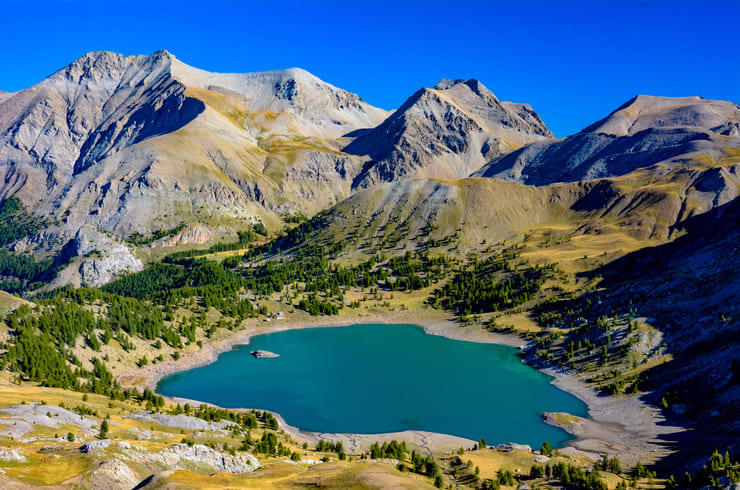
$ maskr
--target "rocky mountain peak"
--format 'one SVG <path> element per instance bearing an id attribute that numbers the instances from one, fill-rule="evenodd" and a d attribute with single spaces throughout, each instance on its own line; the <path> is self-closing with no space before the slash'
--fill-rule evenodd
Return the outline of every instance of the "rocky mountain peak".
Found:
<path id="1" fill-rule="evenodd" d="M 91 74 L 92 70 L 96 68 L 100 69 L 107 66 L 121 63 L 126 61 L 126 56 L 121 54 L 108 51 L 94 51 L 85 54 L 75 60 L 65 67 L 55 73 L 55 75 L 61 75 L 70 76 L 70 78 L 79 78 L 82 76 Z"/>
<path id="2" fill-rule="evenodd" d="M 720 134 L 729 135 L 737 125 L 740 120 L 740 106 L 731 102 L 706 99 L 698 96 L 677 98 L 642 95 L 638 95 L 625 103 L 603 119 L 585 128 L 582 132 L 603 133 L 621 136 L 633 134 L 652 128 L 693 128 L 701 130 L 707 130 Z"/>
<path id="3" fill-rule="evenodd" d="M 11 186 L 16 192 L 20 186 L 29 186 L 23 194 L 36 200 L 54 191 L 72 176 L 84 170 L 106 156 L 132 143 L 174 128 L 192 118 L 199 110 L 192 104 L 186 104 L 185 89 L 170 77 L 171 56 L 163 51 L 147 56 L 127 56 L 107 51 L 99 51 L 86 54 L 33 87 L 14 94 L 5 100 L 4 109 L 0 115 L 0 161 L 12 162 L 13 169 L 5 167 L 14 177 Z M 146 116 L 163 108 L 170 108 L 173 112 L 168 118 Z"/>
<path id="4" fill-rule="evenodd" d="M 443 78 L 432 88 L 435 90 L 446 90 L 456 85 L 461 83 L 465 83 L 465 79 L 455 79 Z"/>
<path id="5" fill-rule="evenodd" d="M 454 97 L 470 97 L 479 98 L 487 104 L 493 106 L 501 105 L 499 99 L 486 87 L 478 79 L 460 79 L 452 80 L 444 77 L 439 83 L 434 86 L 433 90 L 441 92 Z"/>
<path id="6" fill-rule="evenodd" d="M 533 185 L 547 185 L 558 182 L 569 182 L 619 176 L 658 164 L 665 166 L 683 165 L 700 159 L 715 161 L 726 159 L 740 147 L 740 106 L 731 102 L 692 97 L 673 98 L 640 95 L 631 99 L 604 118 L 576 134 L 560 140 L 532 143 L 512 153 L 496 158 L 473 175 L 500 178 Z"/>
<path id="7" fill-rule="evenodd" d="M 434 90 L 443 91 L 449 90 L 455 87 L 464 86 L 476 93 L 480 95 L 483 93 L 487 93 L 493 95 L 481 82 L 476 79 L 457 79 L 453 80 L 448 78 L 442 78 L 433 88 Z"/>
<path id="8" fill-rule="evenodd" d="M 161 49 L 156 51 L 149 57 L 157 57 L 163 59 L 175 59 L 175 56 L 165 49 Z"/>
<path id="9" fill-rule="evenodd" d="M 230 73 L 211 73 L 191 67 L 179 61 L 173 61 L 172 68 L 173 77 L 188 87 L 223 93 L 235 98 L 250 111 L 289 114 L 294 118 L 291 122 L 292 132 L 298 132 L 305 136 L 325 138 L 337 138 L 357 129 L 375 126 L 388 116 L 388 112 L 370 105 L 355 94 L 338 88 L 299 68 L 294 68 L 242 74 Z"/>
<path id="10" fill-rule="evenodd" d="M 427 177 L 458 178 L 478 169 L 492 158 L 511 151 L 527 143 L 553 136 L 530 106 L 502 102 L 478 80 L 442 79 L 433 89 L 423 88 L 414 93 L 404 104 L 379 126 L 358 136 L 344 151 L 357 155 L 367 155 L 372 161 L 355 181 L 354 187 L 368 187 L 378 183 L 413 177 Z"/>
<path id="11" fill-rule="evenodd" d="M 48 80 L 64 80 L 73 82 L 91 84 L 107 78 L 111 79 L 129 77 L 134 77 L 135 73 L 140 71 L 149 72 L 169 73 L 170 64 L 175 58 L 165 50 L 160 50 L 150 55 L 127 56 L 109 51 L 98 51 L 87 53 L 52 75 Z"/>

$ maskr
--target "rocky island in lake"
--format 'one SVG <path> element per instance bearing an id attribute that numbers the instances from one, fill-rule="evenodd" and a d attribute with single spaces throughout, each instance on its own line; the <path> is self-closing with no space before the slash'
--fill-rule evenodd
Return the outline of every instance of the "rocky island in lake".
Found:
<path id="1" fill-rule="evenodd" d="M 276 358 L 280 357 L 279 354 L 263 350 L 254 350 L 256 351 L 251 351 L 250 354 L 256 358 Z"/>

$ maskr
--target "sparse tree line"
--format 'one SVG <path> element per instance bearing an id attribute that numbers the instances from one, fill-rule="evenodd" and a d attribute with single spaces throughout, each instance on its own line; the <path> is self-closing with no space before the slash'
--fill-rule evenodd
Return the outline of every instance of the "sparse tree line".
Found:
<path id="1" fill-rule="evenodd" d="M 474 260 L 470 263 L 462 266 L 442 288 L 434 291 L 428 302 L 434 307 L 455 311 L 461 318 L 474 314 L 502 311 L 517 307 L 533 299 L 540 290 L 545 281 L 555 269 L 554 265 L 530 267 L 524 264 L 517 264 L 518 252 L 510 250 L 500 255 L 494 255 L 482 261 Z"/>

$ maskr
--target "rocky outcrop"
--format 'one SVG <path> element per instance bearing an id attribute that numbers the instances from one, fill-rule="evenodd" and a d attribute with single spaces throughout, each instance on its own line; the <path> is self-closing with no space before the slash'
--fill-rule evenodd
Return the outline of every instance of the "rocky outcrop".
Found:
<path id="1" fill-rule="evenodd" d="M 496 449 L 500 451 L 507 452 L 519 451 L 532 452 L 532 448 L 528 445 L 524 445 L 513 443 L 506 443 L 495 446 Z"/>
<path id="2" fill-rule="evenodd" d="M 34 426 L 42 426 L 54 428 L 58 428 L 64 425 L 72 425 L 86 429 L 90 429 L 96 426 L 97 422 L 91 419 L 57 406 L 47 405 L 42 405 L 39 403 L 32 403 L 30 404 L 13 406 L 0 410 L 0 414 L 9 416 L 0 420 L 0 424 L 6 425 L 5 430 L 0 430 L 0 435 L 17 438 L 32 430 Z"/>
<path id="3" fill-rule="evenodd" d="M 139 476 L 128 466 L 123 462 L 117 459 L 102 461 L 98 467 L 88 472 L 84 475 L 85 486 L 89 488 L 111 490 L 135 488 L 141 480 Z"/>
<path id="4" fill-rule="evenodd" d="M 226 227 L 219 227 L 218 229 L 205 225 L 197 223 L 184 227 L 184 229 L 173 236 L 164 237 L 148 245 L 150 248 L 167 247 L 173 247 L 177 245 L 194 244 L 198 245 L 210 242 L 223 235 L 236 235 L 232 230 Z"/>
<path id="5" fill-rule="evenodd" d="M 4 448 L 0 447 L 0 461 L 23 463 L 26 462 L 26 457 L 18 452 L 17 450 L 8 448 Z"/>
<path id="6" fill-rule="evenodd" d="M 236 456 L 225 456 L 206 446 L 200 445 L 189 446 L 186 444 L 178 444 L 162 450 L 159 454 L 165 461 L 169 461 L 173 464 L 181 464 L 185 462 L 197 464 L 204 464 L 213 467 L 216 471 L 232 473 L 245 473 L 254 471 L 260 467 L 258 460 L 250 454 L 246 453 L 241 453 Z"/>
<path id="7" fill-rule="evenodd" d="M 113 236 L 88 226 L 83 226 L 78 232 L 68 250 L 72 263 L 59 274 L 52 283 L 52 287 L 70 283 L 78 287 L 84 285 L 91 287 L 99 287 L 119 277 L 123 274 L 143 270 L 143 264 L 141 260 L 134 256 L 132 250 Z"/>
<path id="8" fill-rule="evenodd" d="M 80 452 L 86 454 L 98 451 L 102 451 L 109 447 L 113 442 L 113 441 L 107 439 L 105 440 L 98 440 L 87 443 L 80 447 Z"/>
<path id="9" fill-rule="evenodd" d="M 176 415 L 172 415 L 161 413 L 156 413 L 149 411 L 141 410 L 131 415 L 126 417 L 127 418 L 160 424 L 167 427 L 176 427 L 190 430 L 211 431 L 225 433 L 227 429 L 237 425 L 233 422 L 225 420 L 220 421 L 208 422 L 202 419 L 182 414 Z"/>
<path id="10" fill-rule="evenodd" d="M 636 170 L 658 165 L 673 167 L 693 162 L 704 163 L 718 161 L 733 155 L 740 146 L 740 134 L 737 129 L 740 122 L 740 107 L 733 103 L 697 98 L 675 98 L 638 96 L 615 111 L 606 118 L 565 139 L 535 142 L 513 152 L 493 160 L 473 175 L 503 179 L 527 184 L 541 186 L 559 182 L 572 182 L 620 176 Z"/>
<path id="11" fill-rule="evenodd" d="M 367 188 L 382 182 L 389 182 L 407 178 L 424 177 L 458 178 L 466 176 L 493 158 L 516 149 L 527 143 L 553 136 L 536 113 L 527 105 L 502 102 L 477 80 L 453 80 L 444 79 L 432 89 L 425 88 L 418 91 L 384 122 L 372 130 L 356 132 L 356 139 L 343 150 L 348 153 L 367 156 L 370 160 L 353 182 L 353 188 Z"/>
<path id="12" fill-rule="evenodd" d="M 256 351 L 251 351 L 250 354 L 254 357 L 259 359 L 266 358 L 276 358 L 280 357 L 279 354 L 274 353 L 272 352 L 261 350 L 254 350 Z"/>
<path id="13" fill-rule="evenodd" d="M 152 463 L 168 469 L 206 466 L 215 471 L 233 473 L 243 473 L 252 472 L 261 467 L 258 460 L 249 453 L 239 453 L 235 456 L 226 456 L 204 445 L 197 445 L 177 444 L 164 449 L 158 453 L 146 451 L 136 446 L 119 446 L 122 454 L 134 461 L 142 463 Z"/>

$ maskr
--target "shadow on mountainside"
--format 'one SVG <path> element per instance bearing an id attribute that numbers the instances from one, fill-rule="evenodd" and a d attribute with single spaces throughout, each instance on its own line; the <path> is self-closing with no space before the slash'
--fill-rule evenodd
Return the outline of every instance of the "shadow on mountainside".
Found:
<path id="1" fill-rule="evenodd" d="M 677 225 L 679 237 L 670 243 L 635 251 L 591 273 L 601 275 L 606 299 L 601 309 L 633 309 L 664 333 L 667 352 L 674 360 L 647 370 L 640 384 L 645 402 L 660 406 L 664 398 L 668 407 L 663 410 L 669 425 L 682 425 L 693 430 L 680 435 L 681 452 L 665 459 L 658 465 L 668 473 L 682 474 L 686 463 L 704 463 L 714 449 L 738 451 L 737 442 L 740 438 L 740 421 L 737 416 L 740 412 L 740 266 L 737 261 L 740 243 L 740 198 L 703 214 L 692 217 Z"/>
<path id="2" fill-rule="evenodd" d="M 120 115 L 120 117 L 111 119 L 91 133 L 81 148 L 79 156 L 74 164 L 74 174 L 81 173 L 114 152 L 153 137 L 176 132 L 184 127 L 205 111 L 205 103 L 198 99 L 185 95 L 185 87 L 174 81 L 162 88 L 158 86 L 146 92 L 143 97 L 145 102 L 139 105 L 133 112 Z"/>

